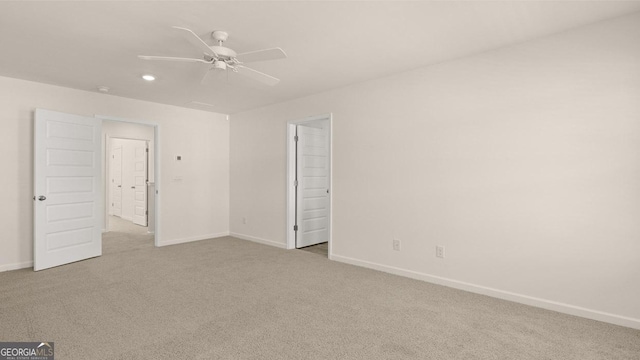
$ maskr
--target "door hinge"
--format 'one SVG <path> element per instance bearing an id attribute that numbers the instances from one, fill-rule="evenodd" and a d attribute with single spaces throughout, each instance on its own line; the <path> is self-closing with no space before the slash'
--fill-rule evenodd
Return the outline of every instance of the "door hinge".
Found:
<path id="1" fill-rule="evenodd" d="M 147 147 L 145 150 L 148 154 L 149 150 Z"/>
<path id="2" fill-rule="evenodd" d="M 294 231 L 298 231 L 298 225 L 294 225 Z"/>
<path id="3" fill-rule="evenodd" d="M 294 180 L 294 187 L 298 187 L 298 180 Z"/>
<path id="4" fill-rule="evenodd" d="M 297 142 L 298 142 L 299 138 L 296 134 L 294 137 L 294 141 Z"/>
<path id="5" fill-rule="evenodd" d="M 148 215 L 148 211 L 149 210 L 145 211 L 145 215 Z"/>

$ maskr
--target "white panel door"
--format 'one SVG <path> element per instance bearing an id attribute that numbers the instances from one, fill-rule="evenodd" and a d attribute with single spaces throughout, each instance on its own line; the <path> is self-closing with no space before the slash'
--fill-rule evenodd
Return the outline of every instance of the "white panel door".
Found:
<path id="1" fill-rule="evenodd" d="M 147 161 L 148 147 L 146 141 L 135 141 L 134 151 L 133 184 L 133 223 L 143 226 L 147 226 Z"/>
<path id="2" fill-rule="evenodd" d="M 134 183 L 134 145 L 137 140 L 125 139 L 114 139 L 117 143 L 122 145 L 122 205 L 121 218 L 133 222 L 134 206 L 134 192 L 135 188 Z"/>
<path id="3" fill-rule="evenodd" d="M 122 149 L 123 151 L 121 144 L 112 148 L 111 164 L 110 168 L 111 176 L 111 192 L 111 209 L 112 215 L 120 217 L 122 216 Z"/>
<path id="4" fill-rule="evenodd" d="M 34 149 L 34 267 L 36 271 L 101 255 L 102 206 L 101 151 L 101 119 L 92 118 L 37 109 L 35 114 Z"/>
<path id="5" fill-rule="evenodd" d="M 296 248 L 327 242 L 329 237 L 329 146 L 327 130 L 300 125 L 298 125 L 296 146 L 297 152 L 297 168 L 296 177 L 297 181 L 296 196 Z"/>

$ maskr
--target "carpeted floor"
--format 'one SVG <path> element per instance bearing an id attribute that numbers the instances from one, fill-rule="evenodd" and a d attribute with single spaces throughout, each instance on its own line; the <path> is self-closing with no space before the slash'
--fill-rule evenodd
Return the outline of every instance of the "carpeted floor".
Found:
<path id="1" fill-rule="evenodd" d="M 0 341 L 55 341 L 56 359 L 456 359 L 640 359 L 640 331 L 579 318 L 335 262 L 309 252 L 280 249 L 228 237 L 159 248 L 151 246 L 148 235 L 110 233 L 104 238 L 104 256 L 38 272 L 27 269 L 0 273 Z"/>
<path id="2" fill-rule="evenodd" d="M 109 232 L 113 232 L 133 234 L 138 235 L 148 235 L 148 227 L 135 224 L 132 222 L 121 218 L 116 216 L 109 216 L 109 220 L 108 224 L 109 228 Z"/>
<path id="3" fill-rule="evenodd" d="M 154 247 L 154 235 L 148 233 L 148 228 L 133 224 L 133 223 L 115 216 L 109 216 L 109 232 L 103 234 L 103 255 L 126 252 L 133 250 L 145 249 Z"/>

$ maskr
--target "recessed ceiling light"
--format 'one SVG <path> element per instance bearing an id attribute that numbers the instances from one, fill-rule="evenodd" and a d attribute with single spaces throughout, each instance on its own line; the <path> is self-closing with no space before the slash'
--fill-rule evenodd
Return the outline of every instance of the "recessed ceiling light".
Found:
<path id="1" fill-rule="evenodd" d="M 110 89 L 108 88 L 110 87 L 104 86 L 99 86 L 98 89 L 99 92 L 104 93 L 108 93 Z"/>
<path id="2" fill-rule="evenodd" d="M 146 74 L 142 76 L 143 79 L 147 81 L 153 81 L 155 80 L 155 76 L 148 74 Z"/>

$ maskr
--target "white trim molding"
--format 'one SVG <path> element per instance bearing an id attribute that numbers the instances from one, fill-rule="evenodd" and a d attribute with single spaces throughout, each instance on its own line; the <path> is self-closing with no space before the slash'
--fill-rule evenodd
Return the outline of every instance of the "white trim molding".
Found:
<path id="1" fill-rule="evenodd" d="M 238 239 L 250 241 L 262 244 L 276 247 L 284 249 L 288 248 L 287 247 L 287 245 L 283 243 L 277 241 L 265 239 L 248 235 L 233 232 L 229 235 Z"/>
<path id="2" fill-rule="evenodd" d="M 523 304 L 571 315 L 604 322 L 640 330 L 640 319 L 632 318 L 604 312 L 540 298 L 533 297 L 455 280 L 414 271 L 357 259 L 331 254 L 330 259 L 335 261 L 363 267 L 427 282 L 479 294 Z"/>
<path id="3" fill-rule="evenodd" d="M 33 261 L 25 261 L 27 262 L 22 262 L 10 264 L 0 265 L 0 272 L 23 269 L 25 268 L 29 268 L 33 267 Z"/>

